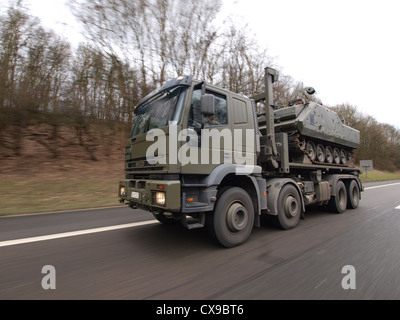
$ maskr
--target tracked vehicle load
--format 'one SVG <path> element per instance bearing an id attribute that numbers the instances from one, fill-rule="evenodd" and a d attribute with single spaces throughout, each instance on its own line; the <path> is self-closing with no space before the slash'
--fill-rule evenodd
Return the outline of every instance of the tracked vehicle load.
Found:
<path id="1" fill-rule="evenodd" d="M 289 106 L 277 109 L 272 104 L 270 112 L 273 112 L 274 125 L 274 135 L 285 132 L 288 136 L 289 148 L 289 162 L 294 163 L 315 164 L 345 167 L 352 167 L 354 164 L 353 158 L 354 150 L 358 148 L 360 144 L 360 132 L 357 130 L 346 125 L 337 113 L 315 102 L 309 100 L 309 96 L 315 93 L 314 88 L 306 88 L 304 99 L 298 99 L 290 102 Z M 263 135 L 269 136 L 268 129 L 265 119 L 267 119 L 263 114 L 259 119 L 260 130 Z M 272 122 L 268 125 L 272 126 Z"/>
<path id="2" fill-rule="evenodd" d="M 344 124 L 338 114 L 327 108 L 314 102 L 307 102 L 304 100 L 299 100 L 294 103 L 295 105 L 274 111 L 275 127 L 275 132 L 285 132 L 289 134 L 290 154 L 293 162 L 304 161 L 304 154 L 312 163 L 323 164 L 329 164 L 345 166 L 349 166 L 353 165 L 353 151 L 358 148 L 360 143 L 360 132 Z"/>

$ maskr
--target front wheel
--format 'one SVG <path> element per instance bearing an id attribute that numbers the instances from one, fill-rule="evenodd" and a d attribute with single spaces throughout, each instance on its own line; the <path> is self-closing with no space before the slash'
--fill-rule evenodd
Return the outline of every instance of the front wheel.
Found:
<path id="1" fill-rule="evenodd" d="M 250 236 L 254 225 L 254 207 L 251 199 L 249 195 L 245 190 L 235 187 L 224 190 L 222 194 L 218 196 L 218 199 L 213 213 L 207 214 L 207 227 L 212 237 L 224 247 L 229 248 L 240 245 L 246 242 Z"/>

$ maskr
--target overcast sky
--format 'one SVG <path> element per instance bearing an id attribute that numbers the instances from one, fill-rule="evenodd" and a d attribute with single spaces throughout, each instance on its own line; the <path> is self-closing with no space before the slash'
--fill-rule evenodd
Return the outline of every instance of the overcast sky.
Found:
<path id="1" fill-rule="evenodd" d="M 248 23 L 261 45 L 269 49 L 269 55 L 276 57 L 275 63 L 283 68 L 283 72 L 306 85 L 315 87 L 319 98 L 327 105 L 346 103 L 357 106 L 360 111 L 373 116 L 380 122 L 389 123 L 400 128 L 400 43 L 399 39 L 400 29 L 400 0 L 249 0 L 224 0 L 223 14 L 242 23 Z M 71 13 L 64 5 L 65 0 L 25 0 L 34 16 L 38 16 L 45 26 L 51 26 L 56 32 L 70 35 L 79 33 Z M 8 6 L 9 0 L 0 0 L 1 13 Z M 74 36 L 78 41 L 82 41 L 82 37 Z"/>
<path id="2" fill-rule="evenodd" d="M 347 103 L 357 106 L 360 111 L 373 116 L 380 122 L 391 123 L 400 129 L 400 0 L 394 0 L 278 0 L 225 0 L 231 15 L 238 17 L 243 16 L 257 36 L 261 44 L 267 46 L 271 55 L 277 57 L 277 64 L 283 67 L 283 72 L 308 86 L 313 86 L 317 90 L 318 96 L 325 104 L 332 105 Z"/>

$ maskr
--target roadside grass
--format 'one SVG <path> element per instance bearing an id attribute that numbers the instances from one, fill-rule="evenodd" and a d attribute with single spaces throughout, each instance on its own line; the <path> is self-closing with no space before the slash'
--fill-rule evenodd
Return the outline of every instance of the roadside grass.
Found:
<path id="1" fill-rule="evenodd" d="M 368 178 L 365 172 L 361 175 L 360 176 L 361 181 L 364 183 L 370 182 L 389 181 L 396 180 L 400 180 L 400 172 L 389 172 L 383 171 L 375 170 L 371 172 L 368 172 Z"/>
<path id="2" fill-rule="evenodd" d="M 115 178 L 90 178 L 86 177 L 62 178 L 32 178 L 24 180 L 11 177 L 0 177 L 0 216 L 20 214 L 50 212 L 55 211 L 72 210 L 96 207 L 119 206 L 117 193 L 119 180 Z"/>

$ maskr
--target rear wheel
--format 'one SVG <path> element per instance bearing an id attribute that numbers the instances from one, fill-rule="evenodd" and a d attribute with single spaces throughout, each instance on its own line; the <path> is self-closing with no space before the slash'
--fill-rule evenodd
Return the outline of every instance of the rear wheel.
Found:
<path id="1" fill-rule="evenodd" d="M 275 226 L 282 229 L 286 230 L 294 228 L 298 225 L 299 221 L 302 211 L 302 205 L 300 196 L 296 188 L 292 184 L 287 184 L 281 189 L 278 199 L 278 215 L 273 217 Z"/>
<path id="2" fill-rule="evenodd" d="M 358 208 L 360 199 L 360 190 L 358 185 L 356 181 L 354 180 L 353 180 L 349 183 L 348 188 L 348 197 L 347 208 L 351 209 L 355 209 Z"/>
<path id="3" fill-rule="evenodd" d="M 329 206 L 329 210 L 336 213 L 342 213 L 346 211 L 347 207 L 347 190 L 345 185 L 342 180 L 337 183 L 336 189 L 335 196 L 330 199 L 328 206 Z"/>
<path id="4" fill-rule="evenodd" d="M 215 207 L 214 212 L 207 215 L 207 226 L 211 236 L 224 247 L 228 248 L 240 245 L 246 242 L 250 236 L 254 225 L 254 208 L 253 203 L 249 195 L 245 190 L 235 187 L 225 189 L 218 197 L 217 203 Z"/>

